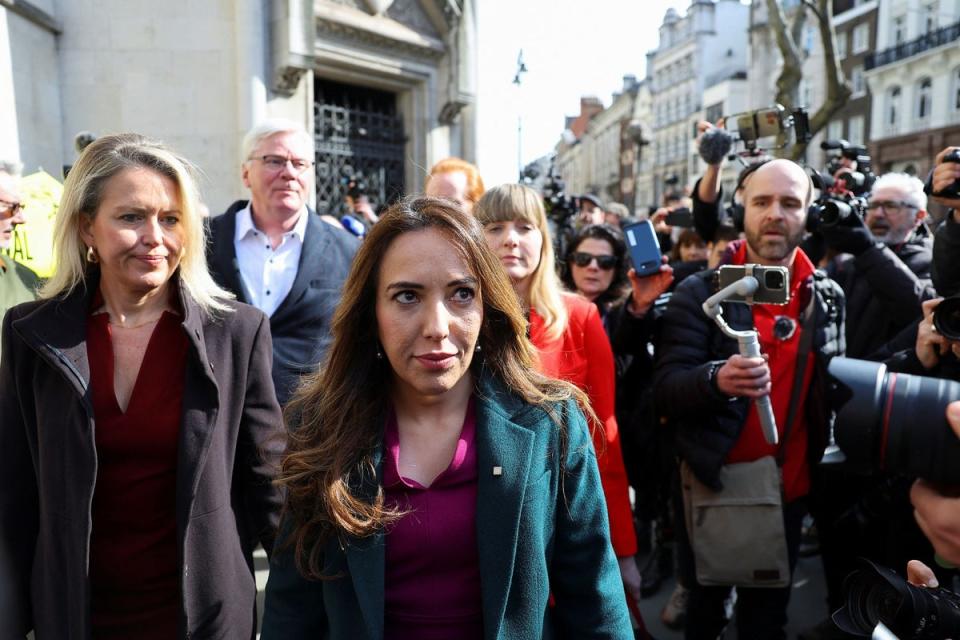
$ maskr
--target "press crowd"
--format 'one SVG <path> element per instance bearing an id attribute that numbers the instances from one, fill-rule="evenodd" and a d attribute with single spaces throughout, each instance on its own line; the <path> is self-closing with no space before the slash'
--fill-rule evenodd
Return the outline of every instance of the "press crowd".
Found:
<path id="1" fill-rule="evenodd" d="M 0 255 L 0 638 L 253 638 L 260 623 L 263 638 L 649 638 L 637 605 L 673 573 L 677 585 L 660 617 L 691 640 L 721 638 L 733 610 L 739 639 L 784 638 L 791 579 L 802 544 L 819 547 L 827 583 L 822 619 L 803 638 L 847 637 L 828 618 L 843 603 L 842 580 L 864 556 L 908 574 L 913 584 L 933 586 L 951 578 L 932 555 L 960 564 L 960 509 L 952 489 L 880 470 L 867 477 L 821 463 L 833 427 L 826 366 L 835 355 L 883 361 L 903 372 L 949 376 L 960 347 L 934 330 L 931 317 L 941 297 L 960 293 L 960 218 L 955 210 L 933 226 L 922 180 L 898 172 L 880 176 L 866 195 L 865 213 L 833 228 L 807 231 L 808 212 L 817 194 L 808 172 L 788 159 L 749 164 L 731 195 L 719 189 L 720 164 L 709 165 L 692 189 L 667 193 L 661 207 L 632 219 L 625 207 L 582 193 L 563 256 L 555 254 L 556 227 L 539 192 L 518 183 L 485 188 L 476 166 L 452 157 L 431 168 L 423 194 L 410 194 L 376 213 L 367 198 L 351 198 L 363 238 L 308 204 L 314 183 L 314 140 L 299 124 L 272 118 L 245 134 L 239 171 L 249 195 L 214 217 L 203 216 L 195 166 L 168 146 L 136 134 L 105 135 L 88 145 L 66 178 L 55 224 L 53 276 L 43 281 L 11 258 Z M 697 510 L 731 491 L 740 472 L 748 486 L 774 478 L 775 532 L 728 529 L 754 549 L 776 541 L 771 571 L 701 537 Z M 762 356 L 746 356 L 702 309 L 721 265 L 786 266 L 789 303 L 724 306 L 729 326 L 757 331 Z M 642 277 L 632 268 L 622 228 L 645 217 L 654 225 L 664 257 L 659 269 Z M 15 163 L 0 161 L 0 248 L 10 246 L 15 226 L 27 223 Z M 936 157 L 927 190 L 948 207 L 959 201 L 936 197 L 960 179 L 960 164 L 943 161 L 949 148 Z M 258 621 L 252 553 L 261 545 L 271 562 L 262 620 Z M 780 433 L 778 446 L 765 440 L 755 401 L 769 397 Z M 666 222 L 679 208 L 691 211 L 692 227 L 671 227 Z M 960 435 L 960 403 L 952 403 L 945 418 Z"/>

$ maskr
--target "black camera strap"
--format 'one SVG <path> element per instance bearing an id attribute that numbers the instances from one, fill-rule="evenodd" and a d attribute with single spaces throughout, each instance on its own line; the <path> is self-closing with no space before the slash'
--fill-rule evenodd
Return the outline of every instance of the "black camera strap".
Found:
<path id="1" fill-rule="evenodd" d="M 778 449 L 776 460 L 778 466 L 782 468 L 786 452 L 786 447 L 800 402 L 800 397 L 803 390 L 803 384 L 808 357 L 812 344 L 815 331 L 815 322 L 817 311 L 816 284 L 812 282 L 811 299 L 802 324 L 794 375 L 794 379 L 788 409 L 788 417 Z"/>

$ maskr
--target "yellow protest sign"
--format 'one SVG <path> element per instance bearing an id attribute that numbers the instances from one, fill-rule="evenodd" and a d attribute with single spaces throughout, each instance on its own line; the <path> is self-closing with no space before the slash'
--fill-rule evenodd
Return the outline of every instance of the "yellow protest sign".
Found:
<path id="1" fill-rule="evenodd" d="M 25 223 L 15 228 L 13 243 L 4 253 L 36 272 L 42 278 L 50 277 L 55 268 L 52 249 L 54 222 L 62 193 L 62 184 L 42 170 L 24 177 L 20 181 L 21 200 L 25 206 L 23 212 Z"/>

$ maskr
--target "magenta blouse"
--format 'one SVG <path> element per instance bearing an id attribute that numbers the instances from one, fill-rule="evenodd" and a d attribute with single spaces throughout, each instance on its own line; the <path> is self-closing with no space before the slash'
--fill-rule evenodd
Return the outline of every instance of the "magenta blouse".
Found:
<path id="1" fill-rule="evenodd" d="M 397 506 L 410 512 L 391 527 L 386 537 L 385 600 L 385 640 L 479 640 L 483 637 L 480 575 L 476 531 L 477 472 L 474 403 L 471 399 L 456 449 L 450 464 L 428 488 L 400 476 L 398 470 L 400 447 L 396 419 L 391 413 L 385 432 L 386 453 L 383 466 L 383 479 L 387 506 Z"/>

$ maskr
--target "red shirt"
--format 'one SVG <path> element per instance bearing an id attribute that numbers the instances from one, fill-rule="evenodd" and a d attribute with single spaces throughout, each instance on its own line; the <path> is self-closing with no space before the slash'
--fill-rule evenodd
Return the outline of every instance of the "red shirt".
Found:
<path id="1" fill-rule="evenodd" d="M 395 417 L 391 415 L 386 425 L 383 476 L 386 506 L 411 510 L 391 527 L 386 537 L 384 631 L 384 640 L 479 640 L 483 639 L 482 602 L 476 526 L 477 476 L 474 403 L 471 399 L 453 458 L 447 468 L 427 487 L 399 475 L 400 441 Z"/>
<path id="2" fill-rule="evenodd" d="M 790 284 L 790 302 L 786 305 L 752 305 L 754 324 L 758 332 L 762 353 L 768 355 L 772 381 L 771 400 L 778 430 L 782 438 L 788 417 L 788 409 L 794 381 L 797 354 L 802 330 L 800 318 L 803 307 L 810 299 L 805 286 L 814 273 L 814 266 L 799 248 L 793 263 Z M 804 373 L 804 380 L 794 421 L 788 438 L 782 472 L 785 500 L 789 502 L 806 495 L 811 487 L 807 454 L 808 446 L 805 401 L 813 374 L 815 357 L 811 349 Z M 766 455 L 777 456 L 777 447 L 766 442 L 761 429 L 758 412 L 752 402 L 742 433 L 727 457 L 726 463 L 754 461 Z M 773 327 L 778 316 L 787 316 L 797 324 L 793 335 L 786 339 L 775 338 Z M 742 243 L 731 262 L 740 265 L 746 263 L 746 244 Z"/>
<path id="3" fill-rule="evenodd" d="M 615 415 L 615 373 L 613 353 L 596 305 L 578 296 L 564 293 L 563 297 L 568 316 L 568 325 L 560 337 L 552 340 L 546 335 L 543 319 L 532 308 L 530 312 L 530 340 L 539 351 L 539 367 L 544 374 L 572 383 L 585 392 L 603 428 L 592 430 L 596 450 L 600 452 L 597 459 L 608 512 L 613 550 L 619 558 L 637 554 L 637 545 L 628 492 L 628 483 L 621 450 L 618 426 Z M 597 440 L 605 436 L 605 442 Z"/>
<path id="4" fill-rule="evenodd" d="M 188 344 L 178 316 L 168 312 L 160 318 L 150 339 L 125 413 L 120 410 L 114 390 L 114 358 L 107 313 L 90 316 L 87 331 L 87 349 L 90 366 L 97 456 L 97 478 L 94 492 L 90 546 L 91 615 L 94 640 L 135 638 L 165 640 L 176 637 L 181 606 L 175 499 L 178 440 Z"/>

